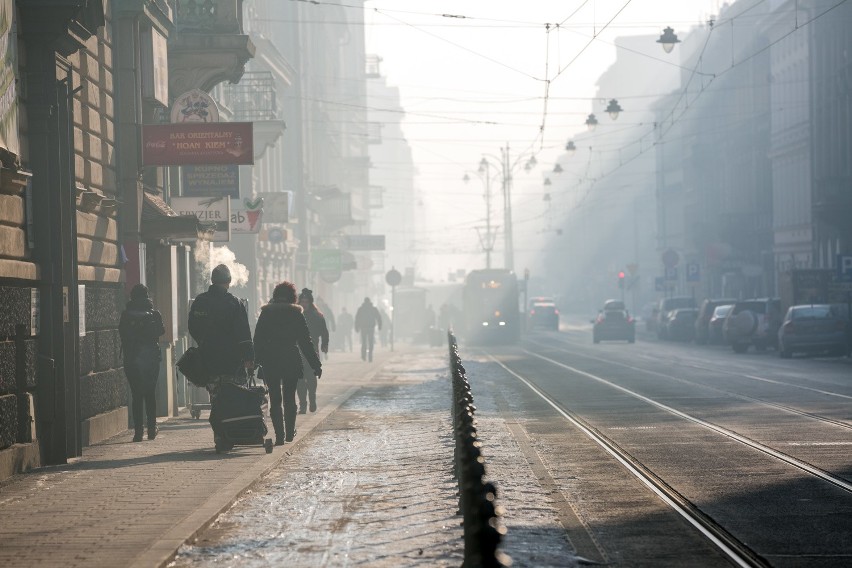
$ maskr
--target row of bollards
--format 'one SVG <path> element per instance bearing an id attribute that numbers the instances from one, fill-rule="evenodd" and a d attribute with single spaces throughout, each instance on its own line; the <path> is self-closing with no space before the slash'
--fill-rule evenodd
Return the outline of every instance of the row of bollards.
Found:
<path id="1" fill-rule="evenodd" d="M 450 369 L 452 377 L 453 403 L 453 425 L 455 442 L 454 455 L 454 470 L 459 486 L 459 514 L 463 517 L 464 539 L 464 568 L 486 568 L 511 566 L 511 559 L 497 549 L 506 530 L 501 521 L 501 511 L 495 502 L 497 494 L 496 487 L 490 482 L 485 481 L 485 462 L 477 435 L 474 404 L 469 381 L 461 361 L 455 336 L 450 330 L 448 336 Z"/>

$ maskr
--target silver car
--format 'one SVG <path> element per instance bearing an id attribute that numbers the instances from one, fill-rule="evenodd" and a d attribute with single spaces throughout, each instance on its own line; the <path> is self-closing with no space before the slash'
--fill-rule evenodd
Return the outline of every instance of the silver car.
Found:
<path id="1" fill-rule="evenodd" d="M 820 353 L 826 353 L 836 356 L 842 356 L 848 353 L 847 334 L 847 322 L 835 307 L 828 304 L 795 305 L 789 308 L 778 332 L 778 353 L 781 358 L 790 358 L 795 352 Z"/>

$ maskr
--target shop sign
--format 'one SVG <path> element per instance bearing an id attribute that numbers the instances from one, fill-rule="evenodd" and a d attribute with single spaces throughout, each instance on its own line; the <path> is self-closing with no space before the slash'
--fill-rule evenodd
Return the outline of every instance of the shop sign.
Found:
<path id="1" fill-rule="evenodd" d="M 352 251 L 385 251 L 385 235 L 346 235 L 343 239 L 343 248 Z"/>
<path id="2" fill-rule="evenodd" d="M 339 250 L 329 249 L 312 249 L 310 257 L 310 270 L 316 272 L 325 272 L 332 273 L 341 271 L 341 254 Z"/>
<path id="3" fill-rule="evenodd" d="M 240 201 L 233 201 L 231 211 L 231 231 L 235 234 L 258 234 L 260 231 L 263 213 L 263 198 L 257 198 L 253 200 L 247 199 Z"/>
<path id="4" fill-rule="evenodd" d="M 253 123 L 247 122 L 217 123 L 185 123 L 176 124 L 142 125 L 143 166 L 169 166 L 230 164 L 235 165 L 253 165 Z"/>
<path id="5" fill-rule="evenodd" d="M 213 224 L 215 228 L 211 241 L 216 242 L 226 242 L 230 240 L 230 220 L 231 214 L 230 199 L 223 197 L 172 197 L 170 204 L 171 208 L 180 215 L 194 215 L 198 217 L 200 224 Z"/>
<path id="6" fill-rule="evenodd" d="M 239 189 L 239 165 L 188 165 L 181 168 L 182 184 L 182 195 L 192 197 L 207 197 L 222 196 L 237 200 L 240 196 Z"/>
<path id="7" fill-rule="evenodd" d="M 200 89 L 193 89 L 177 97 L 171 108 L 170 117 L 172 123 L 218 123 L 220 118 L 218 106 L 213 98 L 207 93 Z"/>

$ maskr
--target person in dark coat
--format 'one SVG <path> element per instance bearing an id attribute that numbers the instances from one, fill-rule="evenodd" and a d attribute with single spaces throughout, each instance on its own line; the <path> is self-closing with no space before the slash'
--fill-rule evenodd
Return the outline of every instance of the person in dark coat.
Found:
<path id="1" fill-rule="evenodd" d="M 306 355 L 306 360 L 318 380 L 322 374 L 322 366 L 315 350 L 301 306 L 296 304 L 296 288 L 291 282 L 282 282 L 275 287 L 272 300 L 262 308 L 255 328 L 255 343 L 257 350 L 257 360 L 263 369 L 263 379 L 269 389 L 270 397 L 270 413 L 276 437 L 276 445 L 292 441 L 296 433 L 296 394 L 297 384 L 303 376 L 303 360 L 300 350 Z M 284 404 L 284 411 L 282 419 L 282 399 Z"/>
<path id="2" fill-rule="evenodd" d="M 314 352 L 318 355 L 322 353 L 328 356 L 329 332 L 324 314 L 316 307 L 312 291 L 304 287 L 299 296 L 299 304 L 303 309 L 312 340 Z M 317 409 L 316 397 L 317 381 L 313 374 L 305 367 L 303 358 L 303 377 L 298 383 L 297 390 L 299 401 L 299 414 L 305 414 L 310 401 L 310 411 L 314 413 Z M 307 353 L 303 353 L 303 357 L 307 357 Z"/>
<path id="3" fill-rule="evenodd" d="M 361 359 L 372 361 L 375 342 L 375 329 L 377 325 L 380 330 L 382 329 L 382 318 L 378 310 L 372 303 L 370 298 L 365 298 L 363 303 L 356 312 L 354 324 L 355 331 L 361 335 Z"/>
<path id="4" fill-rule="evenodd" d="M 205 370 L 212 386 L 223 380 L 232 380 L 242 368 L 250 371 L 254 366 L 254 352 L 247 312 L 242 303 L 234 296 L 228 292 L 231 280 L 230 270 L 224 265 L 219 265 L 213 269 L 211 276 L 212 284 L 207 291 L 199 295 L 192 304 L 189 315 L 188 325 L 191 336 L 198 344 Z M 216 421 L 214 404 L 209 419 L 216 439 Z"/>
<path id="5" fill-rule="evenodd" d="M 135 432 L 133 442 L 142 442 L 144 431 L 143 404 L 147 420 L 148 439 L 152 440 L 157 436 L 156 415 L 156 384 L 159 376 L 161 356 L 158 340 L 165 330 L 160 312 L 154 309 L 153 304 L 148 295 L 148 288 L 142 284 L 137 284 L 131 289 L 130 299 L 120 317 L 119 332 L 124 362 L 124 370 L 130 386 L 132 397 L 132 415 Z"/>

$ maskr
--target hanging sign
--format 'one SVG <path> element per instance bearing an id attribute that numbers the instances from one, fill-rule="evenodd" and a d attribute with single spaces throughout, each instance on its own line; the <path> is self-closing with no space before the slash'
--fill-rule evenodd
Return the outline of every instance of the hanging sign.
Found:
<path id="1" fill-rule="evenodd" d="M 170 117 L 172 123 L 212 123 L 219 122 L 219 110 L 215 101 L 209 94 L 202 90 L 198 89 L 193 89 L 177 97 L 171 108 Z"/>
<path id="2" fill-rule="evenodd" d="M 230 219 L 231 215 L 230 204 L 230 199 L 223 197 L 200 198 L 196 197 L 171 197 L 170 207 L 180 215 L 194 215 L 198 217 L 200 224 L 213 224 L 215 228 L 211 241 L 216 242 L 226 242 L 230 240 Z"/>
<path id="3" fill-rule="evenodd" d="M 161 166 L 219 164 L 252 165 L 254 161 L 253 152 L 253 122 L 233 122 L 231 123 L 191 123 L 143 125 L 142 134 L 143 166 Z"/>
<path id="4" fill-rule="evenodd" d="M 241 201 L 233 201 L 231 211 L 231 231 L 235 234 L 258 234 L 260 231 L 263 212 L 263 198 L 258 198 L 251 200 L 247 198 Z"/>
<path id="5" fill-rule="evenodd" d="M 188 165 L 181 168 L 182 184 L 182 195 L 190 197 L 204 197 L 225 196 L 232 199 L 239 199 L 239 165 Z"/>

